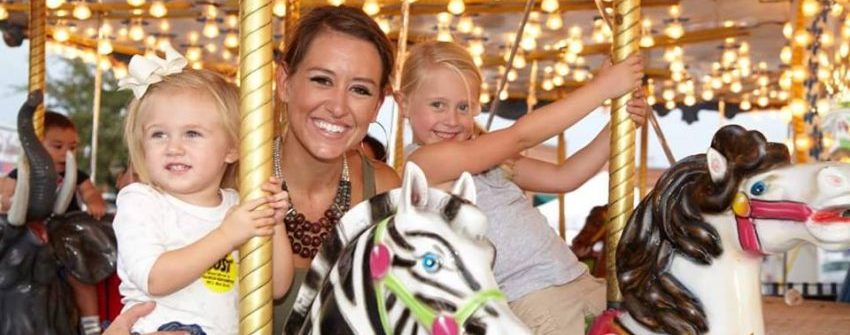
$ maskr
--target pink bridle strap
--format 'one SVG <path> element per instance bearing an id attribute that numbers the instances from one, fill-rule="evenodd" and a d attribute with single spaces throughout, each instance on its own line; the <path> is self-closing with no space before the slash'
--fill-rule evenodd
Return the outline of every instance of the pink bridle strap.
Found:
<path id="1" fill-rule="evenodd" d="M 761 256 L 767 255 L 762 250 L 758 236 L 754 224 L 754 219 L 765 219 L 784 220 L 802 222 L 807 221 L 813 213 L 810 207 L 803 203 L 788 201 L 775 201 L 753 200 L 749 199 L 744 193 L 738 193 L 734 199 L 732 207 L 733 211 L 736 216 L 736 220 L 740 244 L 744 250 L 754 255 Z"/>

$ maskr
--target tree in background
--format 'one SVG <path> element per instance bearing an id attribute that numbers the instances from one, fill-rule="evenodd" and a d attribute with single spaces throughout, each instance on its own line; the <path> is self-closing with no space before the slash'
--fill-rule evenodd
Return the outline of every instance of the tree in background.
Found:
<path id="1" fill-rule="evenodd" d="M 67 113 L 76 125 L 80 139 L 77 161 L 80 169 L 90 173 L 92 125 L 93 117 L 94 84 L 94 65 L 85 63 L 79 59 L 70 60 L 62 58 L 65 65 L 57 75 L 51 74 L 47 80 L 48 109 Z M 127 105 L 132 97 L 131 91 L 118 91 L 117 80 L 111 71 L 103 71 L 102 81 L 101 106 L 98 138 L 97 171 L 95 185 L 112 189 L 114 184 L 115 176 L 127 163 L 128 155 L 123 139 L 123 123 Z"/>

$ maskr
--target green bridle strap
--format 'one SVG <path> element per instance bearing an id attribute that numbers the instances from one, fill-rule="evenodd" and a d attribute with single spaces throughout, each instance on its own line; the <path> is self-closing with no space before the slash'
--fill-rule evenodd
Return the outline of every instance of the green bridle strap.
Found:
<path id="1" fill-rule="evenodd" d="M 398 279 L 396 276 L 387 270 L 387 272 L 382 278 L 375 281 L 375 291 L 378 308 L 379 317 L 385 333 L 389 335 L 393 333 L 389 323 L 383 292 L 385 286 L 391 292 L 409 309 L 414 317 L 420 324 L 430 328 L 438 315 L 437 311 L 422 302 L 411 294 Z M 497 289 L 491 289 L 478 292 L 466 301 L 457 312 L 453 315 L 458 326 L 462 328 L 466 321 L 473 313 L 490 300 L 506 300 L 505 295 Z M 385 231 L 390 218 L 385 218 L 375 227 L 374 242 L 374 246 L 381 245 Z"/>

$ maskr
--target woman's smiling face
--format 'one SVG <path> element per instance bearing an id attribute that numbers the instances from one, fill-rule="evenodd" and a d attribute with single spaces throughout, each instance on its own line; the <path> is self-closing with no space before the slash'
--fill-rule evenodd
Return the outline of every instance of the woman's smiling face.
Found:
<path id="1" fill-rule="evenodd" d="M 344 33 L 328 30 L 315 37 L 295 72 L 278 71 L 278 94 L 280 99 L 287 103 L 288 118 L 291 135 L 313 156 L 321 160 L 331 160 L 339 157 L 362 141 L 370 123 L 374 120 L 385 95 L 381 86 L 382 64 L 377 49 L 370 43 Z"/>

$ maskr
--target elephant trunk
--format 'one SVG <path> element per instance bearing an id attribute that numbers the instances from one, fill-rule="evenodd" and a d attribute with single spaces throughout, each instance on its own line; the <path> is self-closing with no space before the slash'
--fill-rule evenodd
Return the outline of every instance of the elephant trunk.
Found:
<path id="1" fill-rule="evenodd" d="M 36 110 L 43 100 L 43 94 L 39 89 L 30 93 L 26 102 L 20 109 L 18 117 L 18 130 L 20 142 L 25 156 L 29 163 L 29 176 L 19 175 L 18 182 L 29 181 L 29 194 L 15 194 L 13 201 L 27 201 L 26 222 L 45 220 L 53 211 L 56 194 L 57 173 L 50 155 L 42 145 L 34 130 L 33 117 Z"/>

